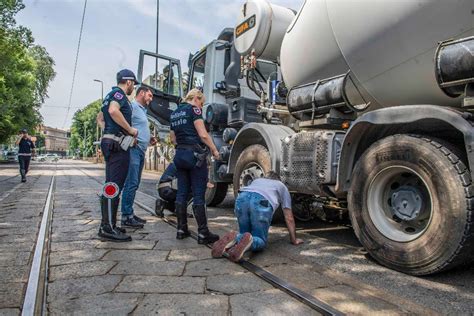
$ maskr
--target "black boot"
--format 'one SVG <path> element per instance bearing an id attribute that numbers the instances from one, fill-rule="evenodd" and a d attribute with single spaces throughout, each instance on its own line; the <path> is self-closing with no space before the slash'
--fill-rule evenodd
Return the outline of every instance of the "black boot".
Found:
<path id="1" fill-rule="evenodd" d="M 109 241 L 120 242 L 124 242 L 132 240 L 130 236 L 126 235 L 122 230 L 115 227 L 117 211 L 118 207 L 118 197 L 114 199 L 110 200 L 102 196 L 101 199 L 101 209 L 102 217 L 101 224 L 98 235 L 102 238 Z"/>
<path id="2" fill-rule="evenodd" d="M 207 221 L 207 214 L 205 205 L 193 205 L 193 210 L 194 216 L 198 225 L 198 244 L 208 244 L 213 243 L 219 240 L 219 236 L 210 232 L 208 228 Z"/>
<path id="3" fill-rule="evenodd" d="M 120 201 L 120 197 L 118 195 L 116 198 L 112 199 L 113 208 L 115 209 L 115 214 L 112 219 L 113 228 L 125 234 L 126 233 L 126 229 L 122 227 L 119 227 L 115 224 L 117 224 L 117 212 L 119 205 Z"/>
<path id="4" fill-rule="evenodd" d="M 175 207 L 178 224 L 177 225 L 177 233 L 176 238 L 179 239 L 183 239 L 190 236 L 187 223 L 187 211 L 185 203 L 184 205 L 176 202 Z"/>
<path id="5" fill-rule="evenodd" d="M 155 203 L 155 213 L 158 217 L 163 218 L 164 216 L 164 210 L 165 202 L 159 197 L 157 197 Z"/>
<path id="6" fill-rule="evenodd" d="M 26 182 L 26 174 L 25 169 L 20 169 L 21 181 L 22 182 Z"/>

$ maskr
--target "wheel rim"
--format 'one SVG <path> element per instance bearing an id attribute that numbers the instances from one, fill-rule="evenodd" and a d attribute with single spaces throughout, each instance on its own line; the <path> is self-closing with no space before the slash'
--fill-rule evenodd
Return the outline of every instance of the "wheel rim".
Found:
<path id="1" fill-rule="evenodd" d="M 412 169 L 404 166 L 390 166 L 380 171 L 370 183 L 367 196 L 367 203 L 368 213 L 371 220 L 379 232 L 389 239 L 399 242 L 409 242 L 415 240 L 425 232 L 431 220 L 432 214 L 432 195 L 426 183 L 420 175 Z"/>
<path id="2" fill-rule="evenodd" d="M 250 163 L 245 167 L 240 176 L 239 183 L 241 188 L 242 187 L 247 186 L 251 184 L 251 183 L 254 179 L 263 177 L 264 175 L 264 171 L 262 167 L 259 164 L 255 163 Z"/>

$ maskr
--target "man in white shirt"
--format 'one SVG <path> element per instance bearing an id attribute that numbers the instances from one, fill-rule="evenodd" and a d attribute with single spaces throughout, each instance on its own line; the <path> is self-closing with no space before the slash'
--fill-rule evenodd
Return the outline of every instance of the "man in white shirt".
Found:
<path id="1" fill-rule="evenodd" d="M 137 90 L 135 99 L 132 103 L 132 127 L 138 130 L 137 144 L 130 149 L 130 162 L 127 176 L 122 195 L 122 205 L 121 209 L 122 215 L 121 225 L 136 228 L 142 228 L 147 221 L 134 215 L 133 207 L 135 196 L 141 180 L 142 171 L 144 166 L 145 154 L 147 147 L 156 143 L 156 139 L 151 137 L 147 115 L 147 107 L 151 102 L 153 98 L 153 94 L 150 88 L 141 85 Z"/>
<path id="2" fill-rule="evenodd" d="M 250 185 L 241 188 L 235 202 L 235 214 L 238 221 L 240 233 L 232 231 L 225 235 L 213 245 L 212 254 L 213 257 L 220 257 L 226 252 L 231 260 L 235 262 L 240 261 L 245 252 L 250 249 L 255 252 L 261 251 L 266 247 L 268 238 L 268 233 L 274 213 L 281 205 L 290 237 L 290 240 L 293 245 L 300 245 L 304 240 L 296 238 L 295 225 L 293 214 L 291 208 L 291 197 L 287 188 L 281 181 L 279 175 L 272 171 L 266 174 L 265 178 L 258 178 L 252 181 Z"/>

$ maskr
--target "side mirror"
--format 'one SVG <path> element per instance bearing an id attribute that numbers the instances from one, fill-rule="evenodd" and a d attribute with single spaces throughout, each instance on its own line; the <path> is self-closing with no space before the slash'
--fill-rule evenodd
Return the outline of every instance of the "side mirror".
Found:
<path id="1" fill-rule="evenodd" d="M 227 87 L 225 81 L 220 81 L 222 82 L 216 82 L 215 85 L 215 89 L 217 89 L 219 91 L 223 91 L 227 90 Z"/>

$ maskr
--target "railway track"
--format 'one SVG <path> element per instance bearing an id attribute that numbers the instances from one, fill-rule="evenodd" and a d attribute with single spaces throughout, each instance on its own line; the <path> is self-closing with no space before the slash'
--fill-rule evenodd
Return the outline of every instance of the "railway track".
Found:
<path id="1" fill-rule="evenodd" d="M 35 245 L 33 258 L 29 274 L 25 296 L 22 309 L 22 315 L 26 316 L 41 315 L 45 314 L 46 308 L 46 292 L 48 273 L 48 266 L 50 245 L 52 210 L 53 199 L 55 183 L 55 175 L 53 175 L 51 179 L 45 204 L 37 240 Z"/>
<path id="2" fill-rule="evenodd" d="M 343 315 L 343 313 L 308 293 L 296 287 L 261 267 L 245 260 L 238 264 L 261 279 L 269 283 L 275 287 L 283 291 L 309 307 L 323 315 Z M 135 204 L 151 215 L 156 216 L 154 209 L 147 205 L 139 201 L 135 201 Z M 162 220 L 175 228 L 177 224 L 175 220 L 166 216 Z M 88 177 L 101 184 L 103 183 L 95 177 L 89 174 L 80 168 L 75 168 Z M 197 240 L 197 233 L 191 230 L 191 237 Z M 141 194 L 153 199 L 156 198 L 139 190 Z"/>

